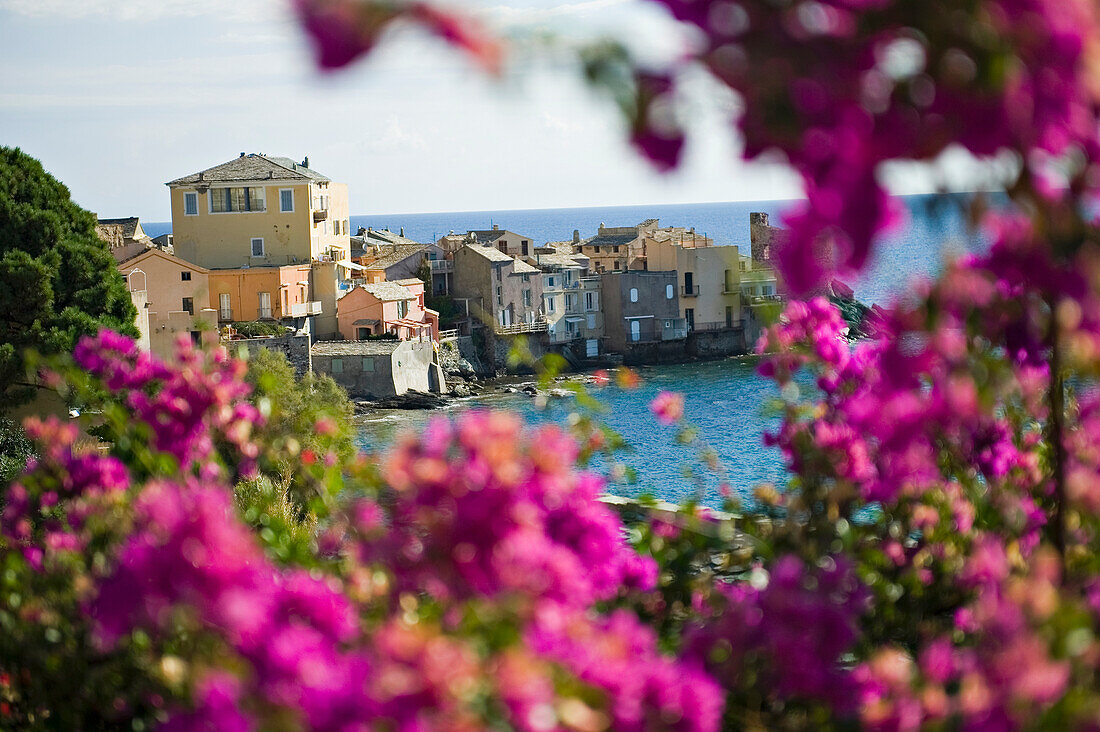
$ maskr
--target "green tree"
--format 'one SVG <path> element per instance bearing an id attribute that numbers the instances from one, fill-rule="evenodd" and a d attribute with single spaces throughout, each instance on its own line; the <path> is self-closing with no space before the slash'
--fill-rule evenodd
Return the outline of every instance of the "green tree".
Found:
<path id="1" fill-rule="evenodd" d="M 135 312 L 124 282 L 107 247 L 95 234 L 96 217 L 73 203 L 67 188 L 44 170 L 40 162 L 15 148 L 0 147 L 0 411 L 32 401 L 36 387 L 27 374 L 24 353 L 29 346 L 46 355 L 71 351 L 79 337 L 106 327 L 136 337 Z"/>
<path id="2" fill-rule="evenodd" d="M 266 418 L 254 437 L 261 446 L 260 472 L 285 490 L 291 500 L 304 511 L 316 499 L 324 500 L 325 473 L 350 459 L 356 451 L 352 421 L 354 409 L 345 392 L 331 377 L 310 372 L 298 379 L 285 354 L 258 348 L 249 357 L 246 379 L 254 388 L 251 400 Z"/>

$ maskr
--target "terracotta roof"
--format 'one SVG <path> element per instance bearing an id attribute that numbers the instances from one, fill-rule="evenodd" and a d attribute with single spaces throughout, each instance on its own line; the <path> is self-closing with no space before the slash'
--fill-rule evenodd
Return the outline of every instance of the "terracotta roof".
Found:
<path id="1" fill-rule="evenodd" d="M 402 341 L 382 339 L 378 340 L 350 341 L 323 341 L 315 343 L 311 348 L 312 356 L 354 356 L 377 355 L 390 355 L 401 345 Z"/>
<path id="2" fill-rule="evenodd" d="M 247 154 L 199 172 L 170 181 L 166 185 L 182 185 L 202 182 L 219 183 L 223 182 L 276 180 L 329 181 L 327 177 L 288 158 L 253 154 Z"/>
<path id="3" fill-rule="evenodd" d="M 208 274 L 211 270 L 192 263 L 168 253 L 163 250 L 154 247 L 150 247 L 136 253 L 132 256 L 116 263 L 120 271 L 124 269 L 129 270 L 135 267 L 141 260 L 152 256 L 161 258 L 173 263 L 184 269 L 205 274 Z"/>
<path id="4" fill-rule="evenodd" d="M 590 246 L 627 245 L 639 237 L 635 234 L 611 235 L 606 234 L 595 236 L 581 242 L 580 246 Z"/>
<path id="5" fill-rule="evenodd" d="M 508 232 L 506 230 L 496 229 L 491 230 L 472 230 L 467 233 L 467 236 L 475 236 L 479 244 L 485 244 L 496 240 Z"/>
<path id="6" fill-rule="evenodd" d="M 468 249 L 473 252 L 478 254 L 493 262 L 502 262 L 515 261 L 513 257 L 490 246 L 472 245 L 468 245 L 463 249 Z"/>
<path id="7" fill-rule="evenodd" d="M 417 298 L 414 294 L 405 287 L 394 282 L 378 282 L 380 283 L 364 284 L 358 286 L 379 300 L 384 301 L 401 301 Z"/>
<path id="8" fill-rule="evenodd" d="M 139 217 L 127 217 L 129 218 L 97 219 L 97 225 L 105 227 L 112 227 L 116 226 L 120 227 L 125 238 L 133 238 L 139 225 Z"/>
<path id="9" fill-rule="evenodd" d="M 536 256 L 536 261 L 539 266 L 559 267 L 568 268 L 586 268 L 590 259 L 587 255 L 573 254 L 553 253 L 555 254 L 541 254 Z"/>
<path id="10" fill-rule="evenodd" d="M 425 244 L 400 244 L 396 245 L 383 245 L 381 252 L 377 255 L 373 255 L 372 250 L 366 249 L 361 261 L 366 268 L 372 270 L 385 269 L 404 261 L 409 258 L 423 253 L 429 246 Z"/>
<path id="11" fill-rule="evenodd" d="M 521 260 L 515 259 L 515 266 L 513 272 L 515 274 L 525 274 L 536 273 L 540 271 L 539 269 Z"/>

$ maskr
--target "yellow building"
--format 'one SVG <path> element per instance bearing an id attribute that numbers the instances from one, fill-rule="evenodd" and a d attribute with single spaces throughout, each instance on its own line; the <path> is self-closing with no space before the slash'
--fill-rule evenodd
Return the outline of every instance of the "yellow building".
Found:
<path id="1" fill-rule="evenodd" d="M 309 263 L 316 260 L 347 262 L 350 254 L 349 209 L 346 184 L 336 183 L 309 167 L 307 158 L 299 164 L 288 158 L 242 153 L 239 157 L 216 166 L 169 182 L 175 254 L 183 259 L 210 269 L 276 266 Z"/>
<path id="2" fill-rule="evenodd" d="M 653 271 L 677 271 L 680 308 L 690 330 L 721 330 L 741 327 L 741 259 L 737 246 L 681 246 L 675 238 L 662 241 L 648 240 L 646 246 L 649 269 Z"/>

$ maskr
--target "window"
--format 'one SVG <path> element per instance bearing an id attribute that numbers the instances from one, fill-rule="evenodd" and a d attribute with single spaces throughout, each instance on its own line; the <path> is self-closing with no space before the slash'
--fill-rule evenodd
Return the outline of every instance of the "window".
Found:
<path id="1" fill-rule="evenodd" d="M 502 267 L 496 267 L 495 270 L 496 274 L 496 278 L 499 282 L 502 278 Z M 498 287 L 498 291 L 499 293 L 499 289 Z"/>
<path id="2" fill-rule="evenodd" d="M 631 321 L 631 341 L 640 341 L 640 324 L 639 320 L 635 319 Z"/>
<path id="3" fill-rule="evenodd" d="M 251 251 L 253 257 L 260 257 L 264 256 L 264 238 L 251 238 Z"/>
<path id="4" fill-rule="evenodd" d="M 587 292 L 585 295 L 585 309 L 588 311 L 593 311 L 598 310 L 598 297 L 596 292 Z"/>
<path id="5" fill-rule="evenodd" d="M 522 292 L 523 304 L 526 308 L 531 306 L 531 289 L 524 289 Z"/>
<path id="6" fill-rule="evenodd" d="M 366 356 L 362 358 L 361 371 L 366 372 L 375 372 L 375 361 L 374 357 Z"/>
<path id="7" fill-rule="evenodd" d="M 529 274 L 525 274 L 523 275 L 522 276 L 522 282 L 526 283 L 530 281 L 530 276 Z"/>
<path id="8" fill-rule="evenodd" d="M 191 281 L 191 272 L 187 271 L 181 271 L 181 281 Z"/>
<path id="9" fill-rule="evenodd" d="M 366 327 L 357 327 L 357 340 L 366 340 L 371 334 L 370 328 Z M 364 361 L 366 360 L 364 357 Z"/>
<path id="10" fill-rule="evenodd" d="M 547 300 L 547 312 L 551 313 L 555 311 L 555 298 L 550 296 Z"/>
<path id="11" fill-rule="evenodd" d="M 555 278 L 552 276 L 548 277 L 547 278 L 547 287 L 552 289 L 555 285 Z"/>
<path id="12" fill-rule="evenodd" d="M 502 287 L 498 286 L 496 289 L 496 294 L 497 302 L 498 306 L 503 304 L 502 291 Z"/>
<path id="13" fill-rule="evenodd" d="M 613 253 L 618 253 L 620 252 L 620 248 L 618 245 L 614 245 L 616 246 L 613 246 Z"/>
<path id="14" fill-rule="evenodd" d="M 201 331 L 194 330 L 190 332 L 192 344 L 196 346 L 201 345 Z"/>
<path id="15" fill-rule="evenodd" d="M 294 212 L 294 202 L 293 189 L 280 189 L 280 212 Z"/>
<path id="16" fill-rule="evenodd" d="M 614 263 L 613 269 L 617 271 L 618 270 L 620 269 L 620 260 L 615 260 Z"/>
<path id="17" fill-rule="evenodd" d="M 188 313 L 193 315 L 194 311 L 193 298 L 187 297 L 182 298 L 182 310 Z"/>
<path id="18" fill-rule="evenodd" d="M 184 195 L 184 203 L 185 215 L 190 216 L 194 216 L 198 215 L 197 192 L 186 192 Z"/>
<path id="19" fill-rule="evenodd" d="M 523 240 L 521 243 L 521 252 L 522 256 L 529 256 L 529 241 Z"/>
<path id="20" fill-rule="evenodd" d="M 408 305 L 408 301 L 398 301 L 398 318 L 404 318 L 407 316 L 409 307 Z"/>
<path id="21" fill-rule="evenodd" d="M 590 329 L 596 329 L 596 316 L 593 314 L 588 314 L 587 317 L 587 327 Z"/>
<path id="22" fill-rule="evenodd" d="M 567 293 L 565 296 L 565 307 L 566 311 L 570 311 L 574 309 L 574 295 L 571 293 Z"/>
<path id="23" fill-rule="evenodd" d="M 215 213 L 234 212 L 261 212 L 266 210 L 264 192 L 264 187 L 241 187 L 239 188 L 216 188 L 210 190 L 210 200 L 211 212 Z"/>
<path id="24" fill-rule="evenodd" d="M 258 292 L 259 300 L 259 312 L 258 317 L 262 319 L 267 319 L 272 318 L 270 294 L 269 292 Z"/>
<path id="25" fill-rule="evenodd" d="M 343 374 L 343 363 L 342 359 L 338 358 L 331 359 L 331 372 L 334 374 Z"/>
<path id="26" fill-rule="evenodd" d="M 666 299 L 673 299 L 674 295 L 674 287 L 671 283 L 666 286 Z"/>
<path id="27" fill-rule="evenodd" d="M 630 288 L 629 294 L 630 302 L 635 303 L 633 302 L 638 302 L 638 292 L 637 288 Z"/>
<path id="28" fill-rule="evenodd" d="M 230 296 L 230 293 L 219 293 L 219 308 L 220 312 L 219 315 L 222 320 L 230 320 L 232 315 Z"/>

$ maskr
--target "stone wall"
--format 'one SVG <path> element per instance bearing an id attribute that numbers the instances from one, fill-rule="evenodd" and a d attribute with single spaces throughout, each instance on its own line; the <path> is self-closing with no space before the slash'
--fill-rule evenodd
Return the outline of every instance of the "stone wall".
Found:
<path id="1" fill-rule="evenodd" d="M 509 362 L 509 355 L 519 339 L 526 339 L 526 347 L 534 359 L 540 359 L 550 350 L 545 342 L 546 333 L 532 333 L 512 335 L 499 335 L 487 333 L 488 345 L 492 354 L 492 368 L 498 371 L 518 372 L 523 373 L 531 370 L 528 365 L 513 366 Z"/>
<path id="2" fill-rule="evenodd" d="M 701 358 L 711 358 L 745 354 L 747 345 L 744 329 L 740 328 L 712 331 L 692 331 L 688 336 L 685 348 L 686 354 Z"/>
<path id="3" fill-rule="evenodd" d="M 310 336 L 304 333 L 272 338 L 254 338 L 231 341 L 229 345 L 231 351 L 242 346 L 252 352 L 262 349 L 283 353 L 294 368 L 297 376 L 301 378 L 304 374 L 312 370 L 312 362 L 310 354 Z"/>

